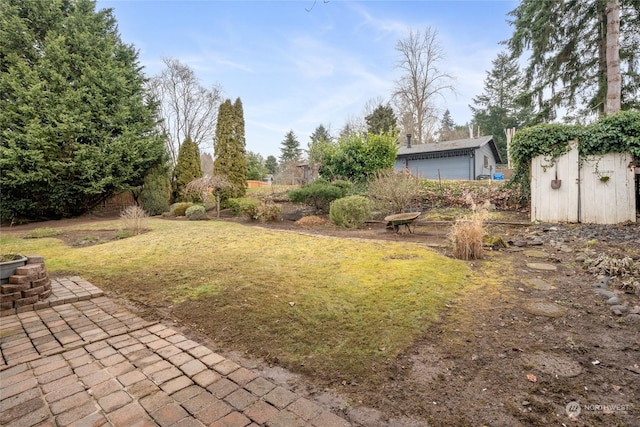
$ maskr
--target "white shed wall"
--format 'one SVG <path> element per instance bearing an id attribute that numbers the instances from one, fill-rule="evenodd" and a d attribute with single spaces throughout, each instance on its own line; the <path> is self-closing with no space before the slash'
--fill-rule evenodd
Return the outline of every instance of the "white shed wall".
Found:
<path id="1" fill-rule="evenodd" d="M 600 156 L 594 156 L 583 159 L 581 165 L 577 148 L 573 147 L 571 151 L 552 163 L 541 156 L 532 159 L 531 176 L 531 220 L 547 222 L 576 222 L 606 224 L 614 224 L 627 221 L 636 222 L 635 199 L 635 177 L 631 153 L 611 153 Z M 559 189 L 551 189 L 551 181 L 555 179 L 557 173 L 557 179 L 562 181 Z M 601 180 L 602 176 L 607 176 L 609 180 Z"/>

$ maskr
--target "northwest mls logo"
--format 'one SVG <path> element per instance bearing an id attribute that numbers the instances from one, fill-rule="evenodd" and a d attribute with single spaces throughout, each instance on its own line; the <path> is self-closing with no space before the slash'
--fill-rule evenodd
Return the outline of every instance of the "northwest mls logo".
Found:
<path id="1" fill-rule="evenodd" d="M 578 402 L 574 401 L 572 401 L 567 404 L 565 408 L 566 414 L 567 414 L 569 418 L 577 418 L 581 412 L 581 408 Z"/>

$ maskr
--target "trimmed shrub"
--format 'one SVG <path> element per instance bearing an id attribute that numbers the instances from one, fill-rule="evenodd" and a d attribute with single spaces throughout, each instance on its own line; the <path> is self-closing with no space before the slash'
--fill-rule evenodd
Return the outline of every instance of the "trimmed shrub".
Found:
<path id="1" fill-rule="evenodd" d="M 190 206 L 190 207 L 186 209 L 185 214 L 186 217 L 190 220 L 200 220 L 207 219 L 206 210 L 204 206 L 202 205 L 197 204 L 197 205 Z"/>
<path id="2" fill-rule="evenodd" d="M 257 208 L 254 218 L 263 223 L 276 220 L 280 217 L 281 211 L 280 207 L 272 202 L 266 201 L 260 201 Z"/>
<path id="3" fill-rule="evenodd" d="M 303 203 L 312 206 L 321 211 L 328 211 L 330 206 L 331 202 L 340 198 L 345 197 L 348 192 L 345 184 L 341 184 L 348 181 L 342 181 L 337 185 L 328 182 L 324 180 L 317 180 L 298 189 L 293 190 L 289 192 L 289 199 L 295 203 Z"/>
<path id="4" fill-rule="evenodd" d="M 260 200 L 252 198 L 233 198 L 226 201 L 233 214 L 238 216 L 241 215 L 250 220 L 257 220 L 263 223 L 276 220 L 280 217 L 281 211 L 280 207 L 276 204 L 268 200 Z"/>
<path id="5" fill-rule="evenodd" d="M 170 206 L 170 211 L 171 215 L 177 217 L 181 216 L 185 216 L 186 212 L 186 210 L 190 207 L 194 205 L 192 202 L 178 202 L 180 203 L 175 203 Z"/>
<path id="6" fill-rule="evenodd" d="M 250 219 L 253 219 L 257 213 L 259 201 L 257 199 L 244 197 L 246 198 L 231 198 L 227 200 L 226 204 L 230 209 L 233 215 L 240 216 L 244 216 Z"/>
<path id="7" fill-rule="evenodd" d="M 353 185 L 350 181 L 342 180 L 335 180 L 330 183 L 330 184 L 339 188 L 342 189 L 345 196 L 352 190 L 353 186 Z"/>
<path id="8" fill-rule="evenodd" d="M 348 228 L 356 228 L 372 217 L 371 216 L 372 203 L 367 197 L 355 195 L 338 199 L 331 203 L 329 216 L 331 221 L 336 225 Z"/>

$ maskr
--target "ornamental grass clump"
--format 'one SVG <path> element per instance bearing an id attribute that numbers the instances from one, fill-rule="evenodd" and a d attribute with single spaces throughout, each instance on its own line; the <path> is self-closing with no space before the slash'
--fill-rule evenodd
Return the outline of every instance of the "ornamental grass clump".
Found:
<path id="1" fill-rule="evenodd" d="M 141 234 L 146 228 L 148 218 L 148 214 L 140 207 L 135 205 L 131 205 L 124 208 L 121 213 L 120 216 L 124 226 L 124 229 L 132 231 L 134 235 Z"/>
<path id="2" fill-rule="evenodd" d="M 448 236 L 453 245 L 453 253 L 454 257 L 462 260 L 481 259 L 483 256 L 483 248 L 485 231 L 484 225 L 488 215 L 489 202 L 485 202 L 482 206 L 478 206 L 472 201 L 470 201 L 473 212 L 469 218 L 457 220 L 454 224 Z"/>

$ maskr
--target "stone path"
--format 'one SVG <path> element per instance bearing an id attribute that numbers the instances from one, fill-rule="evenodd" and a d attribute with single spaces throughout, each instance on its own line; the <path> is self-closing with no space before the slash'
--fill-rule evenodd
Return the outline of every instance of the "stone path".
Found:
<path id="1" fill-rule="evenodd" d="M 294 426 L 335 427 L 350 426 L 348 422 L 311 401 L 303 398 L 204 346 L 157 322 L 147 322 L 105 297 L 100 289 L 79 278 L 53 280 L 53 295 L 47 302 L 34 310 L 0 317 L 0 425 L 29 426 L 257 426 Z"/>

